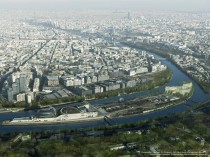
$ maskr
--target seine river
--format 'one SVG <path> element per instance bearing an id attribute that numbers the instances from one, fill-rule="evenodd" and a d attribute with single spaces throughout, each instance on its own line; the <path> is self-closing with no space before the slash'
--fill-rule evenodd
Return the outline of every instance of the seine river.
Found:
<path id="1" fill-rule="evenodd" d="M 195 89 L 192 97 L 187 101 L 178 105 L 167 108 L 168 109 L 159 110 L 145 114 L 142 114 L 128 117 L 124 117 L 113 119 L 109 122 L 114 125 L 117 124 L 121 124 L 141 121 L 147 119 L 155 118 L 158 117 L 162 117 L 168 115 L 185 111 L 191 107 L 199 102 L 201 102 L 210 99 L 210 94 L 206 94 L 198 85 L 198 84 L 177 68 L 174 64 L 169 61 L 162 58 L 157 55 L 153 54 L 155 57 L 160 59 L 162 63 L 166 65 L 172 70 L 173 74 L 171 81 L 164 86 L 159 87 L 154 89 L 151 91 L 147 91 L 130 94 L 122 95 L 120 96 L 103 99 L 97 100 L 92 100 L 88 102 L 92 104 L 93 105 L 105 105 L 111 102 L 118 101 L 120 97 L 122 97 L 126 100 L 130 100 L 138 97 L 142 97 L 151 94 L 151 92 L 156 92 L 164 90 L 165 86 L 176 85 L 178 85 L 185 81 L 191 80 L 193 82 L 194 86 Z M 47 125 L 25 126 L 4 126 L 0 125 L 0 132 L 14 132 L 33 131 L 52 130 L 67 129 L 71 129 L 92 128 L 107 125 L 107 123 L 102 120 L 98 120 L 100 121 L 92 121 L 76 123 L 59 124 Z M 1 113 L 0 116 L 0 122 L 1 122 L 5 120 L 10 120 L 14 118 L 30 116 L 34 114 L 33 111 L 22 111 L 24 112 L 10 113 Z M 63 106 L 67 106 L 69 104 L 67 104 Z"/>

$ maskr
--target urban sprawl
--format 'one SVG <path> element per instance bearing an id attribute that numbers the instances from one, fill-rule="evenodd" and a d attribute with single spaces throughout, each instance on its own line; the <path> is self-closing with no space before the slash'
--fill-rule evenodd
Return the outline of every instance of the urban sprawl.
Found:
<path id="1" fill-rule="evenodd" d="M 209 14 L 205 13 L 174 13 L 174 12 L 154 14 L 145 12 L 140 13 L 134 12 L 122 12 L 118 11 L 108 12 L 73 12 L 60 14 L 59 16 L 52 12 L 46 12 L 44 17 L 41 12 L 32 12 L 21 11 L 8 14 L 7 11 L 1 11 L 0 18 L 0 64 L 1 86 L 2 99 L 6 99 L 11 102 L 26 102 L 30 105 L 33 100 L 42 100 L 55 99 L 74 96 L 86 97 L 94 94 L 107 92 L 120 89 L 129 88 L 144 84 L 152 80 L 150 74 L 168 69 L 157 59 L 148 53 L 143 49 L 136 49 L 121 44 L 126 42 L 136 46 L 141 45 L 149 45 L 157 47 L 161 50 L 161 47 L 169 47 L 174 51 L 169 57 L 179 66 L 202 85 L 206 86 L 210 83 L 209 74 L 209 57 L 210 51 L 209 44 L 210 36 L 209 38 L 210 25 Z M 16 14 L 15 18 L 12 14 Z"/>

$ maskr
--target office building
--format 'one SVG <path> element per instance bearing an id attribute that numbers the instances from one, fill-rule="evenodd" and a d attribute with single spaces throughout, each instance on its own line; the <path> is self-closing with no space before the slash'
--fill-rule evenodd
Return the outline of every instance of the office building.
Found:
<path id="1" fill-rule="evenodd" d="M 13 101 L 13 92 L 12 88 L 9 88 L 7 92 L 8 100 L 9 101 Z"/>
<path id="2" fill-rule="evenodd" d="M 26 99 L 24 98 L 26 97 L 25 93 L 21 93 L 17 95 L 16 98 L 17 102 L 25 102 Z"/>
<path id="3" fill-rule="evenodd" d="M 38 92 L 39 90 L 40 83 L 40 79 L 39 78 L 35 78 L 33 88 L 33 92 Z"/>
<path id="4" fill-rule="evenodd" d="M 20 92 L 26 92 L 27 90 L 27 80 L 25 75 L 21 75 L 19 79 L 19 82 Z"/>

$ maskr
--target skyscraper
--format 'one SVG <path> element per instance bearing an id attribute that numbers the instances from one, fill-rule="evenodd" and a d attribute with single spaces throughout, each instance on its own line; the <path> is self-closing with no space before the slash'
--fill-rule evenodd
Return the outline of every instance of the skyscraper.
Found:
<path id="1" fill-rule="evenodd" d="M 131 15 L 129 11 L 127 16 L 129 17 L 127 17 L 129 21 L 130 19 L 131 21 Z"/>
<path id="2" fill-rule="evenodd" d="M 25 75 L 21 75 L 19 79 L 20 92 L 26 92 L 27 90 L 26 77 Z"/>
<path id="3" fill-rule="evenodd" d="M 26 97 L 26 101 L 29 105 L 32 101 L 32 99 L 31 95 L 28 95 L 27 93 Z"/>
<path id="4" fill-rule="evenodd" d="M 13 93 L 12 88 L 9 88 L 7 92 L 8 97 L 8 101 L 13 101 Z"/>
<path id="5" fill-rule="evenodd" d="M 26 98 L 26 94 L 25 93 L 21 93 L 17 95 L 16 98 L 17 102 L 25 102 Z"/>
<path id="6" fill-rule="evenodd" d="M 12 86 L 13 94 L 15 95 L 19 93 L 19 83 L 13 83 Z"/>
<path id="7" fill-rule="evenodd" d="M 34 92 L 38 92 L 39 90 L 40 82 L 39 78 L 35 78 L 34 82 L 33 89 Z"/>

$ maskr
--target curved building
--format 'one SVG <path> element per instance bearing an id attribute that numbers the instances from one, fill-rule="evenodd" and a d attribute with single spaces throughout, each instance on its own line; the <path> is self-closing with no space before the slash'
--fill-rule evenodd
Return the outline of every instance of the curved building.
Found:
<path id="1" fill-rule="evenodd" d="M 50 108 L 42 109 L 37 112 L 37 118 L 52 118 L 57 117 L 57 113 L 55 108 L 51 107 Z"/>
<path id="2" fill-rule="evenodd" d="M 80 110 L 74 107 L 65 107 L 60 110 L 61 114 L 71 114 L 80 113 Z"/>

